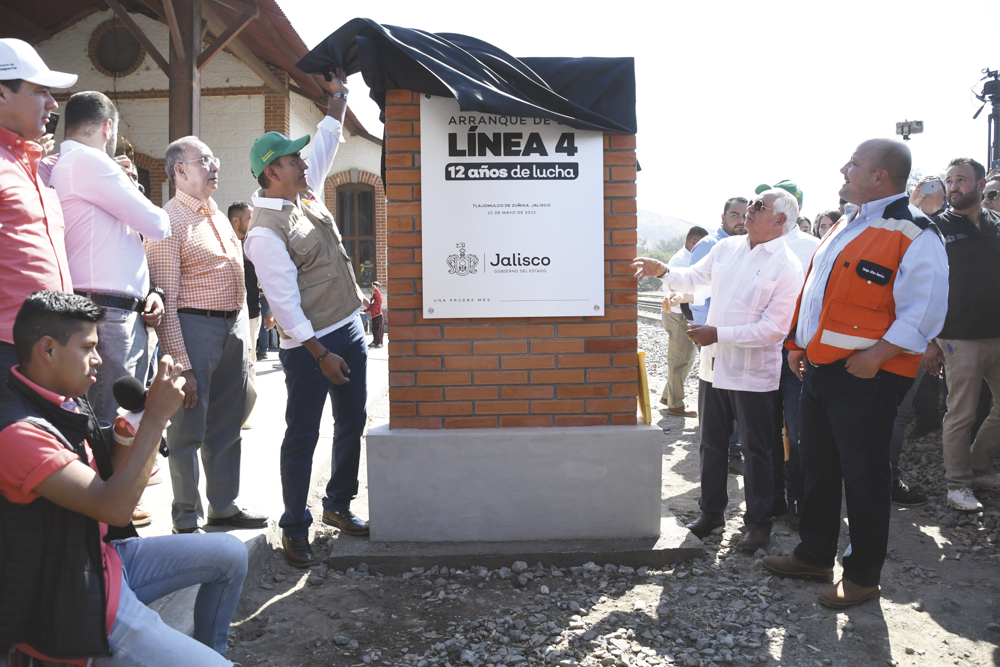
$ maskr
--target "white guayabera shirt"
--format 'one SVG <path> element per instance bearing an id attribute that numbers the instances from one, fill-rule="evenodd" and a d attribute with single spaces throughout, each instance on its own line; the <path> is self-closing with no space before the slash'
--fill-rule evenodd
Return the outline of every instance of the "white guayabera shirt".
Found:
<path id="1" fill-rule="evenodd" d="M 804 276 L 800 262 L 781 237 L 751 248 L 749 235 L 728 237 L 713 246 L 709 254 L 690 267 L 672 269 L 662 278 L 672 291 L 691 293 L 698 286 L 711 285 L 711 302 L 706 325 L 717 327 L 718 342 L 702 348 L 699 377 L 719 389 L 758 392 L 778 390 L 782 360 L 781 347 L 788 332 Z"/>

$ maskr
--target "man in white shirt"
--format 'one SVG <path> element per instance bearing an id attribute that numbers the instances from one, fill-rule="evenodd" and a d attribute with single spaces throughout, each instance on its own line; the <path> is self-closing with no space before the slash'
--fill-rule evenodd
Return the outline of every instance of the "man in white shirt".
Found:
<path id="1" fill-rule="evenodd" d="M 687 410 L 684 401 L 684 384 L 693 366 L 697 346 L 687 337 L 688 322 L 679 304 L 692 301 L 692 296 L 671 292 L 664 298 L 661 320 L 668 335 L 667 378 L 659 403 L 666 405 L 668 413 L 686 417 L 697 417 L 697 412 Z M 671 268 L 685 268 L 689 266 L 692 248 L 703 238 L 709 234 L 705 229 L 695 226 L 688 231 L 685 240 L 685 245 L 671 257 L 667 264 Z"/>
<path id="2" fill-rule="evenodd" d="M 280 358 L 288 390 L 285 434 L 281 447 L 281 472 L 284 512 L 279 522 L 285 558 L 294 567 L 308 567 L 316 562 L 307 538 L 312 520 L 307 504 L 312 461 L 324 405 L 329 394 L 334 414 L 333 469 L 323 501 L 322 521 L 350 535 L 368 535 L 368 524 L 350 511 L 350 502 L 356 497 L 362 432 L 366 421 L 366 383 L 367 345 L 359 311 L 364 300 L 333 216 L 322 203 L 322 186 L 334 160 L 347 106 L 346 74 L 340 69 L 328 86 L 332 94 L 326 116 L 320 122 L 307 160 L 298 152 L 310 142 L 309 135 L 294 140 L 272 131 L 258 138 L 251 149 L 251 168 L 261 187 L 252 199 L 254 209 L 244 250 L 256 268 L 258 278 L 274 314 L 280 337 Z"/>
<path id="3" fill-rule="evenodd" d="M 64 114 L 65 138 L 61 145 L 59 159 L 51 171 L 50 184 L 56 191 L 64 212 L 66 253 L 75 291 L 105 308 L 106 316 L 98 326 L 98 353 L 104 359 L 95 382 L 86 395 L 100 421 L 113 422 L 118 406 L 112 393 L 113 383 L 124 375 L 132 375 L 144 382 L 147 368 L 147 325 L 158 326 L 164 311 L 162 293 L 151 287 L 142 237 L 159 241 L 170 234 L 169 216 L 142 194 L 132 177 L 135 168 L 125 156 L 113 159 L 117 139 L 118 112 L 109 98 L 98 91 L 75 93 L 67 102 Z"/>
<path id="4" fill-rule="evenodd" d="M 706 324 L 692 327 L 688 335 L 702 347 L 700 368 L 699 409 L 701 416 L 701 516 L 687 527 L 701 539 L 725 523 L 724 511 L 728 503 L 727 487 L 728 443 L 736 419 L 745 456 L 744 480 L 747 509 L 743 519 L 748 529 L 739 548 L 752 553 L 770 542 L 773 489 L 772 444 L 775 437 L 773 414 L 779 386 L 782 341 L 788 330 L 803 277 L 801 265 L 781 237 L 796 226 L 798 208 L 795 199 L 783 189 L 770 189 L 748 205 L 745 225 L 747 236 L 727 238 L 715 245 L 707 256 L 687 269 L 671 270 L 657 259 L 637 258 L 633 263 L 637 276 L 650 275 L 660 278 L 675 291 L 690 292 L 698 285 L 712 285 L 712 300 Z"/>

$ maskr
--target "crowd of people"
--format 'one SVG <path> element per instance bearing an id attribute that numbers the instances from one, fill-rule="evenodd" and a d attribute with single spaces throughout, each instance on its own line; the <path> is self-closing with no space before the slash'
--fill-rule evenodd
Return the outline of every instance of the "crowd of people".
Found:
<path id="1" fill-rule="evenodd" d="M 764 556 L 762 565 L 778 575 L 832 583 L 840 529 L 842 492 L 845 496 L 851 541 L 843 556 L 843 578 L 820 593 L 819 602 L 833 608 L 846 608 L 878 596 L 881 569 L 887 547 L 891 504 L 918 507 L 929 500 L 900 479 L 899 456 L 905 441 L 943 428 L 943 452 L 948 504 L 959 511 L 983 511 L 975 492 L 1000 489 L 992 461 L 1000 452 L 1000 407 L 994 399 L 1000 386 L 1000 176 L 971 158 L 955 158 L 942 176 L 924 178 L 907 194 L 912 155 L 903 142 L 879 139 L 862 142 L 841 169 L 840 209 L 821 212 L 812 223 L 800 214 L 803 194 L 793 182 L 758 186 L 753 200 L 735 196 L 725 202 L 720 228 L 713 234 L 698 226 L 689 231 L 684 249 L 665 263 L 641 256 L 633 262 L 637 277 L 659 277 L 667 290 L 661 319 L 668 334 L 668 376 L 661 400 L 669 414 L 700 417 L 700 516 L 687 527 L 702 539 L 724 524 L 728 473 L 744 475 L 746 532 L 739 547 L 749 552 L 768 547 L 773 520 L 783 516 L 801 539 L 791 556 Z M 701 348 L 697 413 L 684 405 L 684 383 L 692 367 L 695 344 Z M 948 392 L 943 421 L 938 406 L 941 377 Z M 904 434 L 906 416 L 915 415 L 913 431 Z"/>
<path id="2" fill-rule="evenodd" d="M 279 521 L 286 560 L 298 568 L 316 564 L 307 535 L 312 518 L 306 506 L 313 456 L 326 397 L 331 396 L 335 421 L 333 472 L 323 500 L 322 521 L 352 535 L 368 535 L 368 525 L 349 509 L 357 493 L 362 429 L 365 423 L 367 348 L 382 346 L 382 298 L 377 282 L 370 299 L 360 290 L 334 218 L 323 203 L 322 188 L 340 143 L 348 93 L 343 70 L 326 84 L 330 104 L 312 139 L 268 132 L 246 147 L 259 189 L 222 212 L 214 198 L 222 168 L 211 147 L 193 135 L 175 140 L 165 148 L 165 168 L 174 196 L 160 209 L 144 196 L 132 161 L 116 153 L 119 114 L 111 99 L 97 91 L 70 95 L 61 117 L 66 134 L 57 152 L 46 126 L 57 106 L 50 90 L 74 86 L 77 75 L 50 70 L 29 43 L 3 38 L 0 42 L 0 356 L 0 529 L 8 548 L 0 556 L 0 662 L 111 665 L 226 665 L 227 636 L 248 564 L 243 542 L 224 532 L 205 533 L 203 525 L 241 529 L 265 527 L 269 519 L 239 506 L 241 431 L 252 407 L 254 362 L 268 355 L 259 335 L 277 331 L 288 398 L 280 464 L 284 511 Z M 134 525 L 149 518 L 136 508 L 163 450 L 172 486 L 172 535 L 139 539 Z M 193 639 L 170 628 L 146 605 L 172 591 L 199 584 Z M 145 409 L 120 407 L 117 384 L 137 383 Z M 374 337 L 367 346 L 361 310 L 371 315 Z M 206 508 L 199 490 L 199 457 L 205 476 Z M 312 140 L 308 159 L 299 153 Z"/>

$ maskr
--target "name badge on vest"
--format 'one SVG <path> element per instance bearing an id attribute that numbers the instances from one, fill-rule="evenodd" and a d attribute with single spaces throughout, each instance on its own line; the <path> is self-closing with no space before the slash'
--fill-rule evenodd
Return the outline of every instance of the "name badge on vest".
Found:
<path id="1" fill-rule="evenodd" d="M 884 286 L 888 284 L 892 278 L 893 270 L 866 260 L 861 260 L 858 264 L 856 271 L 859 276 L 864 279 L 873 283 Z"/>

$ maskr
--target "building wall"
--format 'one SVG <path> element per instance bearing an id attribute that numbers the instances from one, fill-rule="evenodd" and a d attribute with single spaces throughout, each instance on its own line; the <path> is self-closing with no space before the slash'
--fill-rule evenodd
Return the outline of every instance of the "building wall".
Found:
<path id="1" fill-rule="evenodd" d="M 388 316 L 390 428 L 438 429 L 615 425 L 635 425 L 638 388 L 637 357 L 637 291 L 629 261 L 635 256 L 637 235 L 635 136 L 604 135 L 605 280 L 605 315 L 600 317 L 425 320 L 422 316 L 419 96 L 399 89 L 387 93 L 386 124 L 387 263 L 388 267 L 387 299 L 392 306 Z"/>

